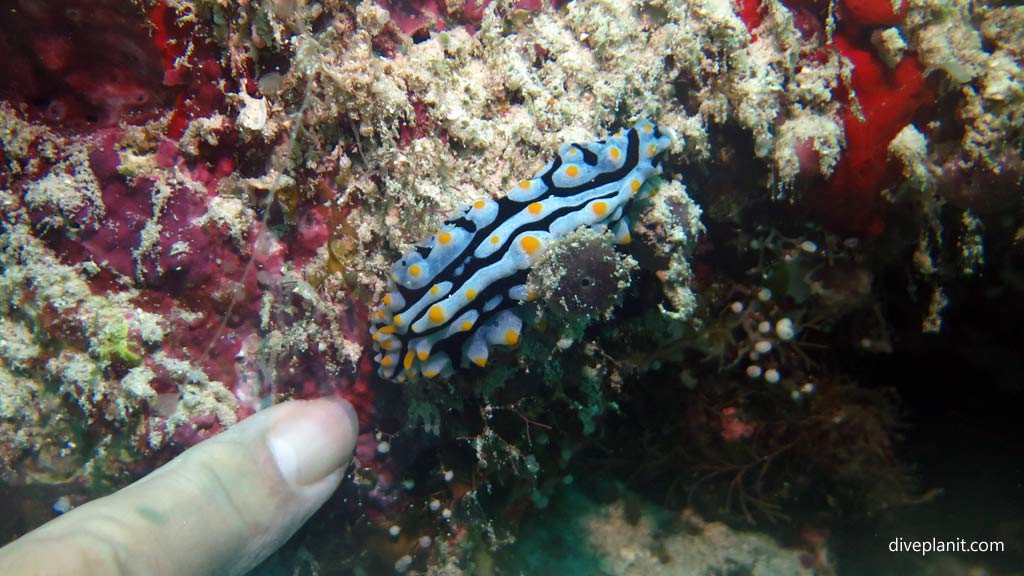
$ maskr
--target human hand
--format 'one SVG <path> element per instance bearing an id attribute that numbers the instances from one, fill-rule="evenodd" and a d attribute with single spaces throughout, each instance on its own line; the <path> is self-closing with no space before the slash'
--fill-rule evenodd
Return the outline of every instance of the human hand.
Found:
<path id="1" fill-rule="evenodd" d="M 244 575 L 285 542 L 335 491 L 352 456 L 358 431 L 358 421 L 352 406 L 343 400 L 316 400 L 282 403 L 255 414 L 226 431 L 187 450 L 161 468 L 116 493 L 80 506 L 0 549 L 0 574 L 77 575 L 107 574 L 184 575 Z"/>

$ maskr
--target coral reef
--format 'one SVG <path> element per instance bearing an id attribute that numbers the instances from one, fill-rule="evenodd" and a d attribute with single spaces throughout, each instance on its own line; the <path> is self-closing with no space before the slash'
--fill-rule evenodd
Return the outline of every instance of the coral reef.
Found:
<path id="1" fill-rule="evenodd" d="M 26 530 L 57 510 L 114 488 L 266 405 L 293 397 L 344 396 L 355 404 L 364 425 L 350 482 L 277 561 L 305 567 L 312 556 L 325 573 L 499 573 L 535 519 L 559 510 L 563 491 L 589 475 L 613 475 L 672 511 L 673 529 L 659 529 L 623 495 L 582 504 L 590 521 L 573 535 L 605 549 L 603 570 L 657 571 L 686 565 L 705 572 L 729 562 L 753 573 L 770 570 L 742 552 L 764 550 L 788 573 L 829 573 L 856 557 L 826 535 L 936 505 L 942 482 L 919 471 L 929 450 L 903 423 L 950 422 L 944 409 L 968 402 L 978 430 L 1000 432 L 1021 392 L 1016 348 L 1024 257 L 1022 8 L 1011 3 L 926 0 L 603 0 L 490 2 L 289 0 L 235 3 L 188 0 L 25 2 L 5 15 L 0 47 L 10 57 L 0 76 L 0 467 L 5 492 L 27 503 L 3 522 L 4 537 Z M 661 159 L 665 173 L 647 180 L 622 213 L 630 224 L 607 232 L 585 228 L 553 240 L 520 284 L 538 297 L 515 318 L 516 350 L 489 349 L 487 367 L 401 384 L 377 377 L 370 306 L 389 294 L 388 273 L 413 243 L 433 236 L 459 206 L 495 206 L 563 142 L 586 142 L 645 118 L 678 136 Z M 776 538 L 802 542 L 799 555 L 735 528 L 753 523 Z M 700 549 L 719 554 L 698 567 Z"/>

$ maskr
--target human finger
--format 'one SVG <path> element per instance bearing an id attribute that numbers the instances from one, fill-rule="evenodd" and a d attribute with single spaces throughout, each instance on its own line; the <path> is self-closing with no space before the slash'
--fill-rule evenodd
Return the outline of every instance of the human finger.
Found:
<path id="1" fill-rule="evenodd" d="M 111 495 L 86 504 L 54 520 L 0 550 L 0 574 L 230 574 L 245 574 L 283 543 L 331 496 L 340 482 L 353 451 L 359 426 L 353 407 L 343 400 L 290 401 L 257 413 L 228 430 L 192 448 L 144 478 Z"/>

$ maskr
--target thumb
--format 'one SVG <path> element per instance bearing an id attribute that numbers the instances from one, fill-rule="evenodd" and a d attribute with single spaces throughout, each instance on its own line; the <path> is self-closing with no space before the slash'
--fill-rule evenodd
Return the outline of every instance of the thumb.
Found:
<path id="1" fill-rule="evenodd" d="M 255 414 L 225 432 L 190 449 L 151 474 L 116 493 L 81 506 L 26 535 L 0 551 L 0 574 L 244 574 L 284 543 L 336 490 L 352 454 L 358 430 L 357 418 L 351 405 L 342 399 L 286 402 Z"/>

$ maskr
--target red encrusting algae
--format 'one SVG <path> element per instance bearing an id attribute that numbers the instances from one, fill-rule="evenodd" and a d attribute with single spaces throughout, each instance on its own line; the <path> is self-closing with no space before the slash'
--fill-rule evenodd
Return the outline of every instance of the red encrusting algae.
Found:
<path id="1" fill-rule="evenodd" d="M 836 34 L 824 49 L 834 50 L 851 65 L 850 85 L 834 88 L 834 97 L 843 104 L 841 112 L 846 141 L 843 151 L 831 177 L 808 192 L 806 200 L 814 215 L 826 226 L 849 233 L 871 237 L 883 232 L 885 205 L 881 191 L 895 183 L 899 173 L 889 160 L 888 144 L 904 127 L 934 104 L 933 91 L 924 77 L 918 60 L 912 55 L 905 56 L 890 70 L 871 45 L 869 36 L 872 28 L 900 24 L 906 13 L 906 2 L 895 8 L 890 0 L 841 0 L 837 6 L 838 17 Z M 827 4 L 820 0 L 784 0 L 806 41 L 816 35 L 806 33 L 807 29 L 824 30 L 824 22 L 814 26 L 806 19 L 825 19 Z M 741 0 L 738 5 L 738 13 L 755 40 L 764 17 L 764 7 L 760 0 Z M 806 150 L 797 150 L 799 157 L 807 156 Z"/>
<path id="2" fill-rule="evenodd" d="M 872 52 L 856 47 L 843 36 L 837 36 L 835 44 L 840 53 L 853 64 L 852 87 L 856 101 L 847 95 L 843 116 L 847 144 L 842 157 L 824 189 L 812 202 L 825 222 L 842 230 L 873 237 L 884 230 L 883 219 L 885 204 L 880 192 L 895 182 L 900 172 L 889 159 L 888 144 L 920 112 L 932 104 L 933 94 L 921 72 L 921 68 L 915 56 L 905 56 L 892 71 Z"/>

